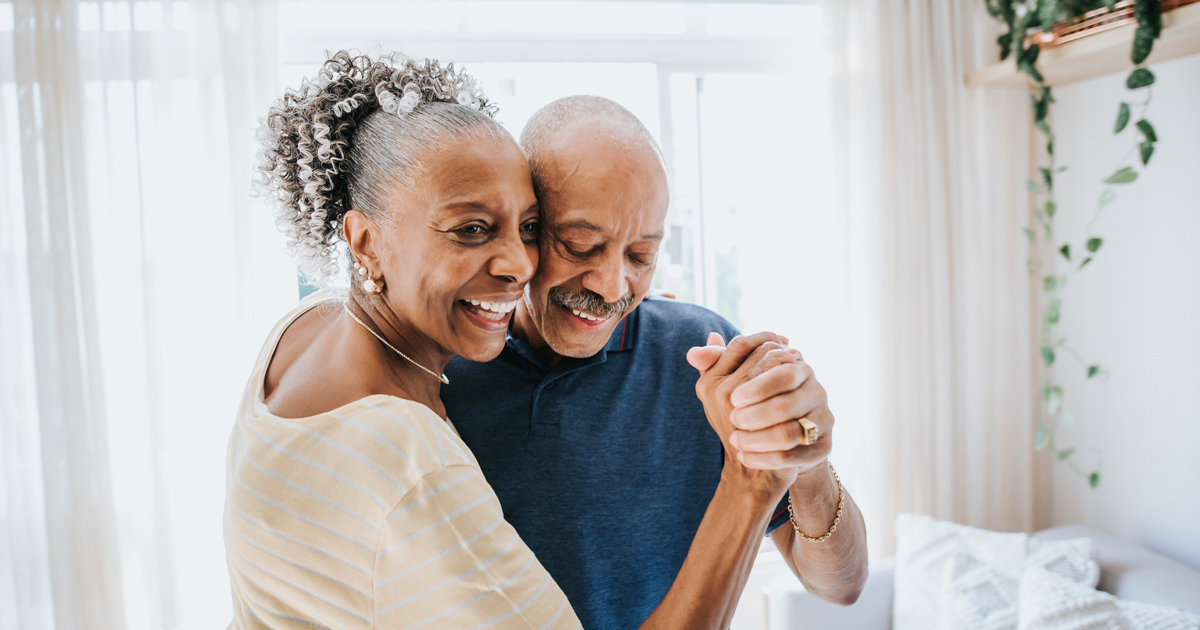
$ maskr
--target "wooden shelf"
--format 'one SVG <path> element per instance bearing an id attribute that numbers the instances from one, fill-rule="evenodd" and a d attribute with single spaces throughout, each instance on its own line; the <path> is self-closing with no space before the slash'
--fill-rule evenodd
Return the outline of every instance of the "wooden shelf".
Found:
<path id="1" fill-rule="evenodd" d="M 1112 73 L 1130 71 L 1133 66 L 1130 55 L 1136 24 L 1128 24 L 1041 51 L 1038 66 L 1048 85 L 1063 85 Z M 1162 35 L 1155 43 L 1153 50 L 1146 63 L 1150 65 L 1177 58 L 1200 53 L 1200 3 L 1185 6 L 1164 14 Z M 973 87 L 1004 88 L 1028 88 L 1031 80 L 1016 68 L 1014 60 L 1010 58 L 968 74 L 965 79 L 967 85 Z"/>

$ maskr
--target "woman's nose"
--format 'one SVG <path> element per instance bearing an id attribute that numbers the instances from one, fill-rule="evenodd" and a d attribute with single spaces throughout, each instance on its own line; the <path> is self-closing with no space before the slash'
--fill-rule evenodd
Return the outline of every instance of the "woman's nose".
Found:
<path id="1" fill-rule="evenodd" d="M 509 232 L 508 236 L 498 240 L 498 250 L 493 258 L 490 271 L 492 275 L 513 283 L 524 284 L 530 280 L 536 269 L 536 260 L 531 255 L 536 257 L 537 247 L 530 247 L 521 239 L 519 230 Z"/>

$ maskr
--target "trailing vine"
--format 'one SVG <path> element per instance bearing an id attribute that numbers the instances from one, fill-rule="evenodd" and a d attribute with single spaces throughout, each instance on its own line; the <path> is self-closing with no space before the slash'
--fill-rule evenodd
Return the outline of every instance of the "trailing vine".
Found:
<path id="1" fill-rule="evenodd" d="M 1088 471 L 1078 465 L 1075 448 L 1060 448 L 1055 440 L 1059 430 L 1070 430 L 1074 419 L 1064 405 L 1064 391 L 1050 369 L 1064 354 L 1077 363 L 1089 379 L 1107 377 L 1107 370 L 1100 364 L 1086 360 L 1057 329 L 1063 309 L 1063 291 L 1070 278 L 1088 266 L 1101 251 L 1105 240 L 1093 230 L 1100 213 L 1116 198 L 1116 187 L 1134 182 L 1140 176 L 1135 154 L 1143 169 L 1149 164 L 1159 138 L 1146 115 L 1156 77 L 1144 64 L 1162 30 L 1161 0 L 1132 0 L 1137 27 L 1131 52 L 1132 69 L 1125 83 L 1131 99 L 1120 102 L 1113 133 L 1125 132 L 1131 120 L 1135 120 L 1134 144 L 1106 179 L 1093 216 L 1076 248 L 1055 232 L 1055 220 L 1059 208 L 1055 195 L 1055 176 L 1067 169 L 1057 163 L 1051 113 L 1054 96 L 1037 66 L 1040 47 L 1031 36 L 1039 30 L 1050 32 L 1055 25 L 1101 8 L 1113 9 L 1129 6 L 1130 2 L 1091 0 L 984 0 L 990 14 L 1005 24 L 1006 30 L 998 39 L 1001 61 L 1013 56 L 1017 69 L 1030 77 L 1033 123 L 1045 138 L 1045 164 L 1038 167 L 1040 181 L 1031 180 L 1026 184 L 1036 203 L 1033 212 L 1042 234 L 1026 227 L 1025 232 L 1031 246 L 1030 273 L 1041 273 L 1045 301 L 1041 325 L 1041 356 L 1046 368 L 1042 381 L 1042 403 L 1035 434 L 1035 449 L 1054 451 L 1056 459 L 1087 480 L 1092 489 L 1100 485 L 1099 452 L 1095 467 Z M 1064 263 L 1067 270 L 1058 271 Z"/>

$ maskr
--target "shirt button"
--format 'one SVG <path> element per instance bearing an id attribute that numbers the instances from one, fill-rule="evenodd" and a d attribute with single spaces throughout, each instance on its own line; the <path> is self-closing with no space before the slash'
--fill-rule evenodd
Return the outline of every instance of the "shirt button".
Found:
<path id="1" fill-rule="evenodd" d="M 555 385 L 555 381 L 550 381 L 545 387 L 545 389 L 553 389 Z"/>

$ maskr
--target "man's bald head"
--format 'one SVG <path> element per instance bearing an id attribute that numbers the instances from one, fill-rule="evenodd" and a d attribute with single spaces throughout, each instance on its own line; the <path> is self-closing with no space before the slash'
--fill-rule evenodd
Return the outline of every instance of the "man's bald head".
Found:
<path id="1" fill-rule="evenodd" d="M 669 200 L 667 177 L 660 151 L 648 130 L 631 112 L 612 101 L 594 96 L 575 96 L 558 100 L 537 111 L 522 133 L 521 144 L 529 161 L 543 218 L 538 271 L 527 286 L 525 299 L 518 305 L 512 333 L 532 345 L 551 366 L 562 356 L 591 357 L 605 347 L 621 319 L 638 305 L 650 288 L 662 239 Z"/>
<path id="2" fill-rule="evenodd" d="M 612 100 L 597 96 L 579 95 L 557 99 L 538 110 L 528 122 L 521 133 L 520 144 L 528 159 L 536 192 L 544 190 L 545 178 L 551 177 L 555 166 L 554 142 L 566 140 L 568 136 L 577 136 L 580 131 L 592 131 L 597 140 L 618 145 L 627 153 L 652 152 L 665 173 L 665 163 L 660 148 L 647 128 L 632 112 Z"/>

